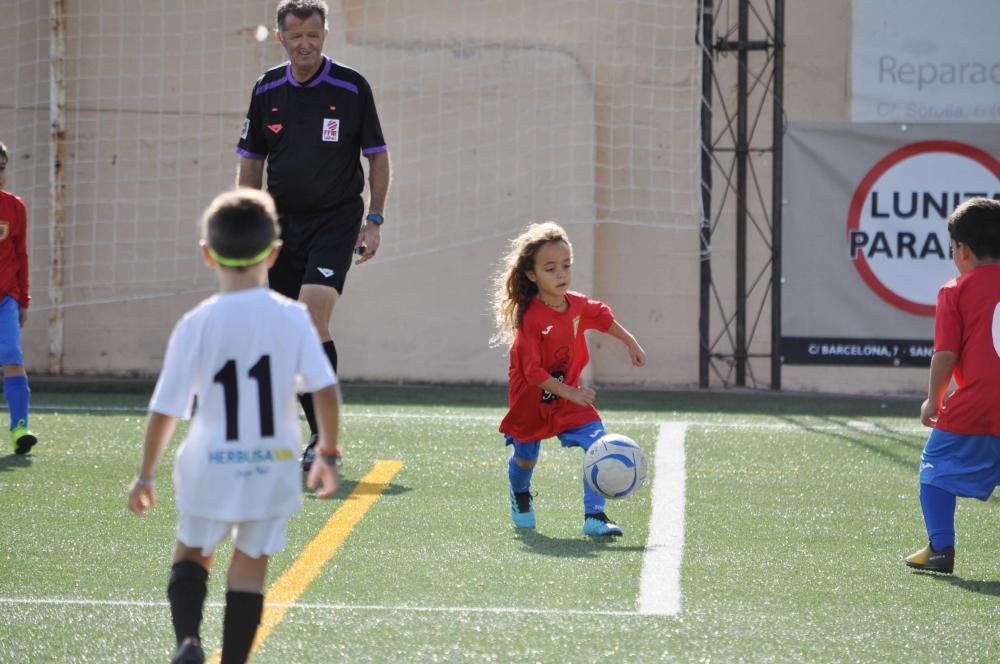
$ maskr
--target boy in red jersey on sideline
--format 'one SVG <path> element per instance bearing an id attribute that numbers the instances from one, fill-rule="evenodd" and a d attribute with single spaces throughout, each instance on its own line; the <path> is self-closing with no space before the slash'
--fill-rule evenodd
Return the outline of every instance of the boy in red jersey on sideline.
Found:
<path id="1" fill-rule="evenodd" d="M 921 504 L 929 540 L 928 545 L 904 559 L 905 564 L 914 569 L 943 573 L 953 573 L 955 553 L 955 515 L 957 496 L 987 500 L 1000 481 L 1000 201 L 975 197 L 959 205 L 948 219 L 952 255 L 960 275 L 943 286 L 938 293 L 935 317 L 934 352 L 931 360 L 928 395 L 921 407 L 921 423 L 933 428 L 922 452 L 919 475 Z M 944 397 L 953 377 L 956 384 L 955 391 Z"/>
<path id="2" fill-rule="evenodd" d="M 508 463 L 512 520 L 516 528 L 535 528 L 536 521 L 530 482 L 543 438 L 557 436 L 564 447 L 580 447 L 585 451 L 606 432 L 594 406 L 595 390 L 580 385 L 580 375 L 590 359 L 584 332 L 589 329 L 601 330 L 623 342 L 635 367 L 645 365 L 645 353 L 632 335 L 615 319 L 608 305 L 571 290 L 572 247 L 564 229 L 553 222 L 531 225 L 515 239 L 495 279 L 494 310 L 498 329 L 491 341 L 495 344 L 510 343 L 509 410 L 499 427 L 513 451 Z M 584 521 L 583 534 L 594 537 L 621 536 L 624 531 L 604 514 L 605 499 L 583 482 Z"/>
<path id="3" fill-rule="evenodd" d="M 5 190 L 8 155 L 6 146 L 0 141 L 0 364 L 3 370 L 4 394 L 10 413 L 10 435 L 15 454 L 24 455 L 37 443 L 37 436 L 28 429 L 28 416 L 30 393 L 21 344 L 21 328 L 26 324 L 29 301 L 29 265 L 27 251 L 27 216 L 25 204 L 19 197 Z"/>

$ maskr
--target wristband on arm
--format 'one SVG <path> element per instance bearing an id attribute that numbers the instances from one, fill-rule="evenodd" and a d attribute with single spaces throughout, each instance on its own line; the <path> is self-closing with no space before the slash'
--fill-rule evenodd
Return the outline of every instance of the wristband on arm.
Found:
<path id="1" fill-rule="evenodd" d="M 342 466 L 342 458 L 339 450 L 329 454 L 319 449 L 319 455 L 325 464 L 331 467 L 338 467 Z"/>

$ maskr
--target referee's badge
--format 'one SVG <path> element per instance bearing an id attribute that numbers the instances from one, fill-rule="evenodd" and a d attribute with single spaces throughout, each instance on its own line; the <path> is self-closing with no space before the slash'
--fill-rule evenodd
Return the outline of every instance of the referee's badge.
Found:
<path id="1" fill-rule="evenodd" d="M 325 142 L 339 142 L 339 137 L 340 119 L 323 118 L 322 139 Z"/>
<path id="2" fill-rule="evenodd" d="M 241 139 L 246 139 L 248 135 L 250 124 L 249 118 L 245 118 L 240 136 Z"/>

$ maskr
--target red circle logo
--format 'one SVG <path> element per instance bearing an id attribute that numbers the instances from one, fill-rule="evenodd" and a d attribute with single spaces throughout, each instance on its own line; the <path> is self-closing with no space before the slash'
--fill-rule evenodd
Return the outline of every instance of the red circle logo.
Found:
<path id="1" fill-rule="evenodd" d="M 934 316 L 937 289 L 958 274 L 951 257 L 946 220 L 951 211 L 961 202 L 975 196 L 1000 197 L 1000 162 L 981 149 L 955 141 L 933 140 L 914 143 L 895 150 L 877 162 L 861 181 L 852 197 L 847 222 L 849 255 L 862 279 L 878 296 L 896 308 L 915 315 Z"/>

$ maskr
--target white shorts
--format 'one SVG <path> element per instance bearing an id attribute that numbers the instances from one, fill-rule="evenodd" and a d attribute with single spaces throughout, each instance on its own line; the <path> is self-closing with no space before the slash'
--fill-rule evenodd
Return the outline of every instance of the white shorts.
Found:
<path id="1" fill-rule="evenodd" d="M 234 546 L 252 559 L 264 555 L 270 556 L 283 550 L 286 543 L 287 517 L 279 517 L 274 519 L 238 522 L 226 522 L 192 516 L 180 515 L 176 532 L 177 540 L 191 548 L 201 548 L 204 556 L 211 555 L 226 536 L 231 536 Z"/>

